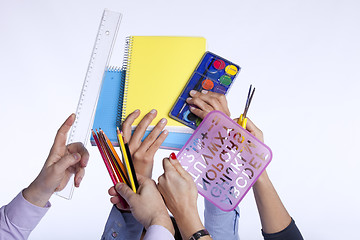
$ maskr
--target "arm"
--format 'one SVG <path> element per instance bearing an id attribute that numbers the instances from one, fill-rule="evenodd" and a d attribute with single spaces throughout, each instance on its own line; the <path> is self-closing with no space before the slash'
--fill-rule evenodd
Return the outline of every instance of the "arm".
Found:
<path id="1" fill-rule="evenodd" d="M 0 217 L 1 219 L 0 236 L 8 236 L 8 239 L 26 239 L 43 217 L 50 206 L 49 200 L 51 196 L 55 191 L 62 190 L 66 185 L 69 180 L 71 175 L 75 173 L 74 184 L 78 188 L 84 175 L 89 156 L 88 152 L 84 146 L 80 143 L 74 143 L 66 146 L 66 136 L 75 119 L 75 115 L 71 114 L 59 129 L 56 136 L 48 157 L 41 171 L 34 181 L 25 189 L 10 203 L 1 209 Z"/>
<path id="2" fill-rule="evenodd" d="M 226 212 L 221 210 L 214 205 L 210 202 L 204 199 L 205 202 L 204 219 L 206 229 L 211 233 L 213 239 L 224 239 L 235 240 L 239 239 L 238 231 L 239 213 L 239 206 L 234 210 L 230 212 Z M 199 92 L 195 91 L 191 91 L 190 94 L 191 97 L 187 99 L 187 103 L 198 106 L 196 107 L 198 108 L 192 107 L 189 109 L 196 115 L 201 118 L 204 118 L 209 112 L 213 110 L 217 110 L 221 111 L 230 116 L 230 113 L 225 95 L 217 93 L 205 91 Z"/>
<path id="3" fill-rule="evenodd" d="M 273 237 L 270 239 L 287 239 L 285 236 L 291 236 L 289 239 L 303 239 L 300 232 L 297 228 L 294 222 L 284 206 L 282 202 L 270 180 L 266 171 L 266 169 L 261 175 L 253 186 L 253 190 L 257 207 L 259 213 L 264 237 Z M 263 132 L 254 125 L 250 119 L 248 119 L 246 129 L 261 141 L 264 142 L 263 136 Z M 279 238 L 273 238 L 275 234 Z"/>
<path id="4" fill-rule="evenodd" d="M 205 228 L 202 223 L 199 216 L 197 206 L 197 200 L 198 192 L 192 177 L 185 171 L 177 160 L 175 154 L 171 153 L 171 159 L 164 158 L 163 162 L 164 174 L 159 177 L 158 182 L 158 188 L 165 201 L 166 205 L 173 215 L 178 225 L 183 239 L 188 239 L 196 232 Z M 208 235 L 201 238 L 200 240 L 213 239 Z"/>
<path id="5" fill-rule="evenodd" d="M 136 173 L 151 179 L 154 157 L 156 152 L 167 136 L 168 131 L 162 131 L 167 123 L 166 118 L 159 121 L 151 132 L 145 139 L 144 141 L 141 141 L 144 136 L 146 129 L 151 123 L 156 116 L 157 112 L 153 110 L 146 114 L 133 133 L 132 130 L 132 125 L 134 121 L 140 114 L 140 110 L 136 110 L 128 115 L 122 125 L 122 129 L 124 138 L 124 142 L 129 143 L 129 147 L 132 157 Z M 111 235 L 115 226 L 118 226 L 117 222 L 121 221 L 128 227 L 116 227 L 119 231 L 126 235 L 130 232 L 134 232 L 132 236 L 133 237 L 141 234 L 143 228 L 141 224 L 134 218 L 132 214 L 128 212 L 128 207 L 122 206 L 118 193 L 113 185 L 108 191 L 109 195 L 111 196 L 110 201 L 117 207 L 113 207 L 108 218 L 104 231 L 103 236 L 113 240 Z M 150 233 L 152 232 L 156 228 L 151 228 Z M 137 229 L 137 233 L 135 233 L 135 229 Z M 135 227 L 140 226 L 142 227 Z"/>
<path id="6" fill-rule="evenodd" d="M 132 132 L 131 126 L 136 118 L 139 116 L 140 112 L 138 109 L 128 116 L 122 125 L 122 129 L 124 138 L 124 142 L 129 143 L 129 147 L 132 157 L 136 173 L 142 175 L 151 179 L 155 152 L 159 149 L 159 148 L 167 136 L 168 131 L 162 131 L 164 128 L 167 122 L 165 118 L 159 121 L 149 135 L 145 139 L 144 141 L 141 141 L 145 133 L 147 127 L 151 124 L 152 120 L 156 117 L 157 111 L 153 110 L 143 117 L 139 124 L 133 133 Z M 120 209 L 127 209 L 122 206 L 117 193 L 114 187 L 109 188 L 109 194 L 111 197 L 110 201 L 114 204 Z"/>

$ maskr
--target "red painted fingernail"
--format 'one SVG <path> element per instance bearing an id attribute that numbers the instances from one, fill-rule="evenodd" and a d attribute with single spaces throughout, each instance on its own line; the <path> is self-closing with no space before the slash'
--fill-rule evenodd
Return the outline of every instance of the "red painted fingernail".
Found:
<path id="1" fill-rule="evenodd" d="M 170 157 L 172 160 L 176 160 L 177 159 L 175 153 L 173 151 L 170 155 Z"/>

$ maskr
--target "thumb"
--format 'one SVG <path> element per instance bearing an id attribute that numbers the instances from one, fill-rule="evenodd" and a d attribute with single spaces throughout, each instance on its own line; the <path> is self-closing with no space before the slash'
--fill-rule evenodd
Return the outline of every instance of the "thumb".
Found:
<path id="1" fill-rule="evenodd" d="M 127 203 L 131 206 L 133 202 L 134 202 L 136 197 L 136 193 L 134 193 L 132 189 L 124 183 L 117 183 L 115 187 L 116 191 L 125 199 Z"/>

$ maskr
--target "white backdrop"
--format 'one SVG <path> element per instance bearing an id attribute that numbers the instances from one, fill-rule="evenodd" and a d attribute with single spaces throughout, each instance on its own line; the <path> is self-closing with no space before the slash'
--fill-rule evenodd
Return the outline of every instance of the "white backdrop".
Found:
<path id="1" fill-rule="evenodd" d="M 358 226 L 360 194 L 357 187 L 358 181 L 356 175 L 360 166 L 358 144 L 360 113 L 360 71 L 360 2 L 355 0 L 234 1 L 200 1 L 186 0 L 178 1 L 152 0 L 125 1 L 121 0 L 87 1 L 48 1 L 0 0 L 0 79 L 1 83 L 0 104 L 1 147 L 0 174 L 0 205 L 6 204 L 36 177 L 47 156 L 57 129 L 71 112 L 75 111 L 102 13 L 105 8 L 123 13 L 121 27 L 111 61 L 112 65 L 121 66 L 125 37 L 129 35 L 163 35 L 202 36 L 206 38 L 209 50 L 240 65 L 242 69 L 228 96 L 232 117 L 237 117 L 242 112 L 249 85 L 254 84 L 256 91 L 248 115 L 264 132 L 266 144 L 272 149 L 274 156 L 268 172 L 282 200 L 306 239 L 356 239 Z M 75 190 L 72 201 L 68 201 L 55 196 L 51 197 L 52 207 L 31 235 L 29 239 L 100 239 L 111 205 L 107 191 L 112 184 L 97 149 L 88 145 L 91 158 L 80 188 Z M 241 202 L 240 239 L 262 239 L 260 231 L 261 227 L 252 192 Z M 154 180 L 162 173 L 161 164 L 162 158 L 169 155 L 169 151 L 161 150 L 156 154 Z M 199 210 L 203 211 L 203 199 L 199 199 Z"/>

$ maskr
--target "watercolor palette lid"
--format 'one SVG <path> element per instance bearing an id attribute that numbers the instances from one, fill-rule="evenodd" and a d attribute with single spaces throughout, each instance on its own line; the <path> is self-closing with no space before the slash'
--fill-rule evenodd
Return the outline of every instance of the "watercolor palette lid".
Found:
<path id="1" fill-rule="evenodd" d="M 229 211 L 234 210 L 270 162 L 272 158 L 272 154 L 271 149 L 226 115 L 219 111 L 212 111 L 206 116 L 187 142 L 179 152 L 177 157 L 184 169 L 188 171 L 193 178 L 199 193 L 223 211 Z"/>

